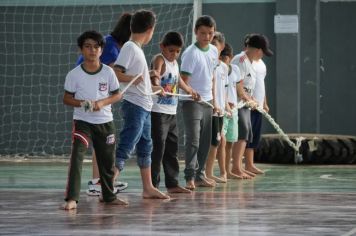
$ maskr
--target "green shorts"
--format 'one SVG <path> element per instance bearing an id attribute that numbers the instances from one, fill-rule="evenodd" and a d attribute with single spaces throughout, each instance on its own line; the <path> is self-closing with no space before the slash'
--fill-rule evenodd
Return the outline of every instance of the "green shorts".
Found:
<path id="1" fill-rule="evenodd" d="M 225 116 L 224 119 L 223 128 L 223 132 L 225 136 L 227 142 L 237 142 L 238 138 L 238 116 L 237 111 L 235 112 L 233 112 L 232 117 L 229 117 Z"/>

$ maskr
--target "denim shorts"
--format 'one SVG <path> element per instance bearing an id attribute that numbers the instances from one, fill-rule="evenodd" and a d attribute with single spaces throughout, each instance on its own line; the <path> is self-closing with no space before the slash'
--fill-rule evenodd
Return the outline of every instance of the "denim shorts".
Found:
<path id="1" fill-rule="evenodd" d="M 146 110 L 139 106 L 125 100 L 123 100 L 121 108 L 121 112 L 123 119 L 123 125 L 119 137 L 119 141 L 116 152 L 116 167 L 121 171 L 124 167 L 125 161 L 130 158 L 131 153 L 133 152 L 136 146 L 137 163 L 140 168 L 146 168 L 151 166 L 152 139 L 151 138 L 151 112 Z"/>

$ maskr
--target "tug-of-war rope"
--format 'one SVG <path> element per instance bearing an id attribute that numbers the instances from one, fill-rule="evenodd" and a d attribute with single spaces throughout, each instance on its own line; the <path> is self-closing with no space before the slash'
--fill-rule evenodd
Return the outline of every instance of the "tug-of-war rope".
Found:
<path id="1" fill-rule="evenodd" d="M 302 137 L 297 137 L 296 139 L 296 143 L 292 142 L 288 135 L 284 132 L 271 116 L 271 115 L 264 110 L 261 106 L 256 106 L 255 102 L 248 102 L 240 101 L 237 106 L 237 110 L 245 106 L 249 108 L 250 109 L 254 109 L 261 113 L 270 123 L 281 137 L 287 142 L 289 146 L 293 148 L 295 152 L 294 160 L 296 164 L 301 163 L 303 160 L 302 156 L 299 151 L 301 144 L 301 142 L 306 138 Z"/>
<path id="2" fill-rule="evenodd" d="M 240 101 L 235 109 L 239 109 L 245 106 L 250 109 L 255 109 L 263 115 L 270 123 L 281 137 L 287 142 L 289 146 L 293 148 L 295 152 L 294 160 L 296 164 L 302 162 L 303 160 L 302 156 L 299 151 L 302 140 L 306 139 L 303 137 L 296 138 L 296 143 L 292 142 L 288 136 L 280 127 L 271 116 L 271 115 L 266 112 L 262 107 L 256 106 L 256 102 L 248 102 Z M 81 105 L 86 111 L 93 111 L 93 103 L 90 101 L 83 101 Z M 121 92 L 123 95 L 127 90 L 141 75 L 140 73 L 133 78 Z M 159 94 L 162 90 L 158 90 L 154 92 L 148 93 L 141 90 L 137 85 L 136 87 L 143 95 L 150 96 Z M 180 94 L 165 92 L 166 95 L 182 97 L 192 97 L 188 94 Z M 214 108 L 214 106 L 208 102 L 200 100 L 199 102 Z"/>

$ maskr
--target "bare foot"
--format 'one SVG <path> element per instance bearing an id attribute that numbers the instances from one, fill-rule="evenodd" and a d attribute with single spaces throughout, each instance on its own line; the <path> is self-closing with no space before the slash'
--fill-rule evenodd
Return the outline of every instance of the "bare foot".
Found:
<path id="1" fill-rule="evenodd" d="M 77 208 L 77 204 L 76 201 L 72 200 L 69 200 L 61 206 L 60 209 L 65 210 L 72 210 Z"/>
<path id="2" fill-rule="evenodd" d="M 226 176 L 225 178 L 220 176 L 221 177 L 213 176 L 207 176 L 207 178 L 213 180 L 217 183 L 226 183 L 227 181 Z"/>
<path id="3" fill-rule="evenodd" d="M 195 186 L 200 187 L 215 187 L 216 184 L 214 180 L 214 182 L 209 181 L 206 179 L 202 179 L 198 181 L 195 181 Z"/>
<path id="4" fill-rule="evenodd" d="M 246 174 L 252 176 L 250 177 L 254 177 L 257 175 L 253 173 L 245 169 L 244 168 L 243 172 L 246 173 Z"/>
<path id="5" fill-rule="evenodd" d="M 144 190 L 142 195 L 144 199 L 170 199 L 170 197 L 166 194 L 165 194 L 157 189 L 158 188 L 151 187 L 153 188 L 147 189 L 149 190 Z"/>
<path id="6" fill-rule="evenodd" d="M 168 193 L 192 193 L 192 191 L 186 188 L 179 186 L 178 186 L 171 188 L 167 188 Z"/>
<path id="7" fill-rule="evenodd" d="M 194 183 L 194 180 L 189 180 L 187 181 L 186 182 L 186 187 L 185 188 L 189 190 L 193 191 L 196 187 Z"/>
<path id="8" fill-rule="evenodd" d="M 231 172 L 227 174 L 227 179 L 242 179 L 242 177 Z"/>
<path id="9" fill-rule="evenodd" d="M 110 202 L 105 202 L 106 205 L 128 205 L 128 202 L 120 199 L 118 198 Z"/>
<path id="10" fill-rule="evenodd" d="M 264 174 L 265 172 L 258 168 L 254 165 L 252 166 L 247 168 L 247 166 L 245 169 L 250 172 L 256 174 Z"/>
<path id="11" fill-rule="evenodd" d="M 243 179 L 252 179 L 252 176 L 249 175 L 242 171 L 233 171 L 232 173 L 236 175 L 241 177 Z"/>

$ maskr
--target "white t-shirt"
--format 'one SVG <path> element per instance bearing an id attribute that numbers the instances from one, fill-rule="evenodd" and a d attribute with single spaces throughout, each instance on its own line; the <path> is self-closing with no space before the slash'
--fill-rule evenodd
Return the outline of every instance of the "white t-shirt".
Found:
<path id="1" fill-rule="evenodd" d="M 232 58 L 231 64 L 234 64 L 238 66 L 240 71 L 241 79 L 242 82 L 246 92 L 248 94 L 251 96 L 253 95 L 253 91 L 255 87 L 256 79 L 256 75 L 254 69 L 252 68 L 252 64 L 248 58 L 244 51 Z"/>
<path id="2" fill-rule="evenodd" d="M 114 71 L 111 67 L 101 64 L 101 68 L 95 73 L 90 73 L 85 71 L 81 64 L 79 65 L 69 72 L 66 77 L 64 87 L 65 91 L 69 92 L 74 94 L 74 98 L 80 100 L 86 100 L 95 101 L 109 97 L 111 93 L 117 91 L 119 88 L 119 83 Z M 111 105 L 108 105 L 103 107 L 100 111 L 92 112 L 85 112 L 83 108 L 79 107 L 74 107 L 73 119 L 85 121 L 89 123 L 96 124 L 101 124 L 109 122 L 113 120 L 113 117 Z"/>
<path id="3" fill-rule="evenodd" d="M 230 65 L 231 70 L 229 75 L 228 78 L 229 82 L 227 90 L 227 98 L 228 102 L 233 104 L 236 105 L 237 105 L 237 101 L 238 97 L 237 96 L 236 85 L 241 79 L 240 71 L 237 65 L 233 64 Z"/>
<path id="4" fill-rule="evenodd" d="M 160 56 L 164 59 L 165 65 L 165 71 L 163 75 L 161 75 L 160 82 L 160 86 L 164 88 L 165 92 L 175 93 L 176 95 L 178 88 L 178 84 L 180 77 L 179 67 L 176 60 L 172 62 L 168 61 L 163 55 Z M 168 114 L 175 115 L 177 111 L 178 97 L 169 95 L 165 96 L 154 95 L 152 98 L 153 100 L 153 104 L 152 111 L 162 113 Z"/>
<path id="5" fill-rule="evenodd" d="M 267 71 L 265 63 L 261 59 L 258 61 L 254 61 L 252 64 L 253 69 L 255 70 L 256 76 L 256 81 L 255 88 L 253 94 L 253 96 L 261 107 L 263 107 L 264 100 L 265 96 L 265 79 Z"/>
<path id="6" fill-rule="evenodd" d="M 143 91 L 147 94 L 152 93 L 152 90 L 150 78 L 148 66 L 145 57 L 143 50 L 135 43 L 131 41 L 127 41 L 123 46 L 117 59 L 114 64 L 119 66 L 125 70 L 125 74 L 133 76 L 139 74 L 143 75 L 144 80 L 137 85 L 138 88 Z M 144 95 L 137 89 L 135 85 L 131 85 L 125 93 L 122 98 L 134 104 L 139 106 L 150 112 L 153 104 L 151 96 Z M 125 85 L 128 83 L 121 83 Z"/>
<path id="7" fill-rule="evenodd" d="M 218 62 L 218 50 L 214 45 L 210 44 L 207 49 L 200 49 L 196 44 L 192 44 L 183 52 L 182 56 L 181 73 L 189 75 L 190 79 L 188 83 L 196 92 L 200 94 L 202 101 L 209 101 L 213 99 L 212 90 L 212 84 L 213 72 Z M 191 98 L 180 98 L 183 100 L 191 100 Z M 181 93 L 185 93 L 182 90 Z"/>
<path id="8" fill-rule="evenodd" d="M 221 111 L 220 116 L 223 116 L 224 114 L 225 109 L 226 95 L 228 83 L 228 66 L 223 62 L 219 62 L 214 72 L 215 80 L 215 101 L 216 105 Z M 217 113 L 212 115 L 217 116 Z"/>

